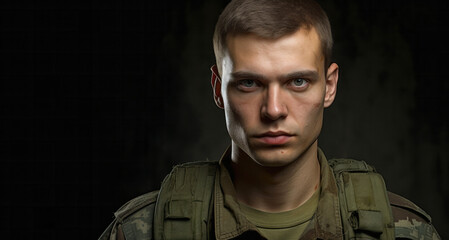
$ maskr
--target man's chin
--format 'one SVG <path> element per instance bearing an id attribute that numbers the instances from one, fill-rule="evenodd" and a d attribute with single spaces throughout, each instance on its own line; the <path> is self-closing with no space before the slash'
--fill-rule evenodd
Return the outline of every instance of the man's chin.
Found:
<path id="1" fill-rule="evenodd" d="M 262 151 L 254 154 L 254 160 L 260 165 L 264 167 L 282 167 L 288 165 L 293 162 L 296 158 L 295 158 L 286 152 L 288 151 L 282 150 L 274 152 L 272 152 Z"/>

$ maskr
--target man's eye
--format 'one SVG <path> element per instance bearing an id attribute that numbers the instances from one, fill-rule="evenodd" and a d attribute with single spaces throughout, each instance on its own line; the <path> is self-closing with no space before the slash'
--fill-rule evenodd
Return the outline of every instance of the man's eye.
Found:
<path id="1" fill-rule="evenodd" d="M 292 82 L 291 82 L 293 86 L 298 87 L 302 87 L 306 86 L 308 82 L 305 79 L 299 78 L 292 80 Z"/>
<path id="2" fill-rule="evenodd" d="M 242 87 L 248 88 L 255 87 L 256 85 L 255 81 L 254 80 L 246 79 L 244 80 L 242 80 L 239 82 Z"/>

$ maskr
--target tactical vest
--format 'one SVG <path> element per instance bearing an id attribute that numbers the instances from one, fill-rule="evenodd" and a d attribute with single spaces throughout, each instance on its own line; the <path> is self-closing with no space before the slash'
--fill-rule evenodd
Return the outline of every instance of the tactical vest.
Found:
<path id="1" fill-rule="evenodd" d="M 210 231 L 208 224 L 211 220 L 213 211 L 212 196 L 214 189 L 214 182 L 217 172 L 218 162 L 194 162 L 176 166 L 172 171 L 163 181 L 154 211 L 153 234 L 154 239 L 207 239 Z M 347 159 L 335 159 L 328 162 L 333 171 L 339 191 L 338 195 L 345 239 L 395 239 L 393 217 L 384 181 L 381 175 L 376 173 L 374 169 L 363 161 L 359 161 Z"/>

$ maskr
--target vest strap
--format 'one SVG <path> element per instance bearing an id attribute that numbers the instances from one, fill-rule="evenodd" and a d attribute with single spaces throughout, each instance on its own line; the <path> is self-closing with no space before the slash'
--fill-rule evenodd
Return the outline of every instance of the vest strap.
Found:
<path id="1" fill-rule="evenodd" d="M 348 159 L 334 159 L 329 161 L 329 164 L 333 169 L 339 191 L 340 208 L 344 231 L 345 239 L 379 239 L 386 240 L 395 238 L 393 217 L 384 181 L 381 175 L 365 162 Z"/>
<path id="2" fill-rule="evenodd" d="M 207 236 L 203 236 L 207 231 L 211 217 L 211 213 L 210 209 L 214 182 L 218 164 L 217 162 L 193 162 L 173 167 L 172 171 L 163 181 L 155 208 L 154 223 L 154 237 L 156 240 L 169 239 L 207 239 Z"/>

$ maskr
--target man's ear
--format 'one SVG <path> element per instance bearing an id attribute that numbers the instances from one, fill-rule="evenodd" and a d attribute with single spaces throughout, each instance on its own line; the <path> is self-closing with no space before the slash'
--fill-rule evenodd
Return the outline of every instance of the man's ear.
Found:
<path id="1" fill-rule="evenodd" d="M 337 90 L 337 86 L 339 74 L 339 68 L 337 64 L 336 63 L 332 63 L 329 67 L 327 71 L 326 80 L 326 90 L 324 102 L 324 107 L 326 108 L 330 106 L 333 102 L 335 98 Z"/>
<path id="2" fill-rule="evenodd" d="M 222 95 L 221 94 L 221 80 L 219 76 L 218 70 L 216 65 L 213 65 L 211 68 L 212 75 L 211 76 L 211 83 L 214 96 L 214 99 L 217 106 L 222 109 L 224 108 Z"/>

